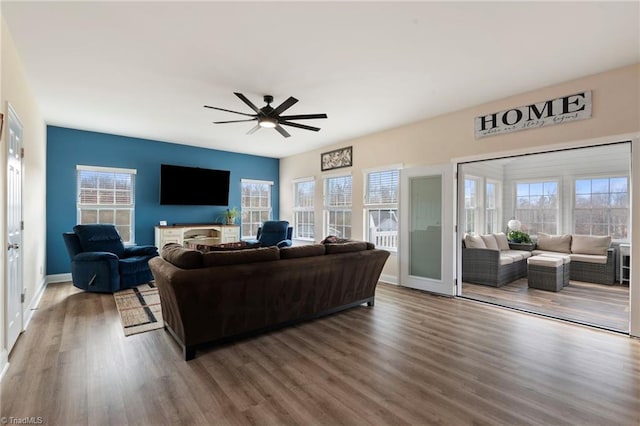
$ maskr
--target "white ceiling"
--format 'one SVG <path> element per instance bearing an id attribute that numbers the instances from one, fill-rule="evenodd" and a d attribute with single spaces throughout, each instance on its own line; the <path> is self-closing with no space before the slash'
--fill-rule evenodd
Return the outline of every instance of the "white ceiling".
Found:
<path id="1" fill-rule="evenodd" d="M 568 80 L 640 62 L 640 3 L 474 2 L 189 2 L 53 2 L 39 3 L 3 1 L 0 8 L 20 54 L 32 88 L 48 124 L 274 157 L 283 157 Z M 261 108 L 263 94 L 274 95 L 274 107 L 291 95 L 300 100 L 286 114 L 328 113 L 329 119 L 300 122 L 323 128 L 318 133 L 288 127 L 291 137 L 286 140 L 273 129 L 262 129 L 252 135 L 245 134 L 255 123 L 213 125 L 212 121 L 240 119 L 244 116 L 202 108 L 205 104 L 251 113 L 232 92 L 242 92 Z"/>

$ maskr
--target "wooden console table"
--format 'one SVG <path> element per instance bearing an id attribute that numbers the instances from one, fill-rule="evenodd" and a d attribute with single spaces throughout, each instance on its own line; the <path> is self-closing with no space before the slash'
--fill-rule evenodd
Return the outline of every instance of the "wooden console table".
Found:
<path id="1" fill-rule="evenodd" d="M 209 245 L 235 242 L 240 241 L 239 229 L 239 225 L 209 224 L 185 224 L 183 225 L 177 225 L 155 226 L 155 244 L 160 250 L 165 245 L 169 243 L 176 243 L 184 246 L 186 243 L 209 244 Z"/>

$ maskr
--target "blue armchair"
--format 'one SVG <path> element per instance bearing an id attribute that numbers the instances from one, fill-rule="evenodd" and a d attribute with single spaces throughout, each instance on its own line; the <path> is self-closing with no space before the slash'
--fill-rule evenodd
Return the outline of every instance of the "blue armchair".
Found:
<path id="1" fill-rule="evenodd" d="M 109 293 L 128 288 L 151 281 L 153 277 L 148 265 L 148 260 L 158 255 L 157 247 L 151 246 L 137 246 L 125 247 L 114 225 L 75 225 L 72 232 L 63 233 L 65 244 L 71 260 L 71 272 L 74 286 L 87 291 Z"/>
<path id="2" fill-rule="evenodd" d="M 293 228 L 289 226 L 289 221 L 265 221 L 262 226 L 258 228 L 257 237 L 257 241 L 261 247 L 277 246 L 278 248 L 292 246 L 292 234 Z"/>

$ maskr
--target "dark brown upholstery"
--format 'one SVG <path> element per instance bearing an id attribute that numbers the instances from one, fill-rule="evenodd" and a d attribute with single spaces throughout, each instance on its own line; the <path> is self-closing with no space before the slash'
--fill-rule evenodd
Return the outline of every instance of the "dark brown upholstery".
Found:
<path id="1" fill-rule="evenodd" d="M 193 250 L 184 248 L 180 245 L 175 243 L 168 243 L 162 249 L 161 256 L 169 262 L 183 269 L 194 269 L 203 267 L 203 262 L 202 255 L 200 252 Z"/>
<path id="2" fill-rule="evenodd" d="M 164 319 L 169 330 L 183 347 L 185 359 L 192 359 L 198 346 L 212 342 L 220 342 L 231 338 L 266 330 L 331 313 L 365 303 L 373 305 L 376 286 L 386 260 L 389 255 L 388 251 L 373 249 L 323 255 L 319 248 L 314 248 L 287 249 L 287 256 L 294 254 L 293 258 L 257 261 L 230 265 L 185 269 L 159 257 L 151 260 L 150 266 L 159 289 Z M 263 249 L 251 249 L 238 252 L 222 252 L 199 254 L 205 258 L 210 255 L 245 254 L 251 252 L 271 253 L 275 250 L 280 258 L 279 249 L 272 247 Z M 307 257 L 294 257 L 304 253 Z"/>

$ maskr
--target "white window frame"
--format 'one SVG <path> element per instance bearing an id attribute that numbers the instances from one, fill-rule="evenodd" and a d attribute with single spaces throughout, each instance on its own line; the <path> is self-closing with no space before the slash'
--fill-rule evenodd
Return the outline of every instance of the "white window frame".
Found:
<path id="1" fill-rule="evenodd" d="M 470 232 L 477 235 L 482 234 L 484 230 L 484 226 L 482 218 L 482 203 L 484 192 L 483 180 L 481 177 L 470 175 L 465 175 L 463 180 L 464 188 L 464 203 L 463 207 L 464 215 L 464 233 Z M 476 192 L 475 197 L 476 205 L 470 208 L 467 208 L 467 199 L 466 182 L 467 180 L 476 182 Z M 473 215 L 473 220 L 474 230 L 467 230 L 468 217 L 469 213 Z"/>
<path id="2" fill-rule="evenodd" d="M 96 223 L 108 223 L 106 222 L 100 222 L 100 211 L 112 210 L 114 219 L 110 224 L 114 224 L 117 228 L 123 226 L 115 224 L 116 218 L 116 211 L 121 211 L 125 210 L 129 211 L 130 216 L 129 233 L 130 238 L 126 240 L 123 239 L 123 243 L 127 245 L 131 245 L 135 244 L 135 177 L 137 173 L 136 169 L 117 168 L 109 167 L 81 165 L 76 165 L 76 192 L 77 190 L 76 205 L 77 217 L 76 224 L 88 224 L 90 222 L 82 223 L 82 214 L 83 210 L 96 210 L 97 214 Z M 131 180 L 130 197 L 131 203 L 127 204 L 118 204 L 114 203 L 108 204 L 98 202 L 94 204 L 82 203 L 81 196 L 81 189 L 90 189 L 88 188 L 81 188 L 81 179 L 80 177 L 83 172 L 88 172 L 108 174 L 125 174 L 131 176 Z M 95 191 L 101 190 L 96 186 Z M 113 190 L 116 190 L 114 186 Z"/>
<path id="3" fill-rule="evenodd" d="M 373 211 L 395 211 L 395 218 L 399 227 L 399 211 L 400 175 L 401 165 L 391 165 L 377 168 L 363 170 L 364 187 L 363 202 L 363 224 L 364 230 L 363 234 L 368 241 L 376 245 L 376 247 L 384 249 L 391 252 L 397 252 L 398 248 L 398 229 L 395 234 L 391 233 L 379 235 L 373 235 L 372 228 L 370 222 L 370 213 Z M 369 175 L 382 172 L 397 172 L 396 202 L 378 203 L 369 202 Z"/>
<path id="4" fill-rule="evenodd" d="M 323 189 L 323 200 L 324 211 L 323 230 L 325 236 L 337 234 L 334 232 L 330 232 L 330 219 L 331 213 L 343 213 L 345 216 L 348 212 L 351 216 L 351 222 L 348 226 L 350 235 L 346 236 L 347 238 L 351 238 L 353 222 L 352 210 L 353 200 L 353 178 L 351 173 L 343 174 L 336 174 L 324 176 Z M 332 179 L 343 178 L 347 178 L 351 179 L 351 203 L 347 205 L 333 206 L 329 205 L 329 195 L 328 191 L 329 181 Z M 345 238 L 342 232 L 340 235 L 335 235 L 341 238 Z M 343 227 L 347 227 L 344 224 Z"/>
<path id="5" fill-rule="evenodd" d="M 592 208 L 587 209 L 585 208 L 576 208 L 576 181 L 581 180 L 588 180 L 607 179 L 609 180 L 623 178 L 627 180 L 627 206 L 625 210 L 627 211 L 627 221 L 626 225 L 627 229 L 627 237 L 614 239 L 611 230 L 611 226 L 613 226 L 609 220 L 608 225 L 608 232 L 606 235 L 612 235 L 612 241 L 617 241 L 624 242 L 629 241 L 630 237 L 629 233 L 630 227 L 631 210 L 630 207 L 630 176 L 624 173 L 613 173 L 611 174 L 590 175 L 580 176 L 574 176 L 572 180 L 572 232 L 576 233 L 576 211 L 583 210 L 592 210 Z M 609 214 L 612 209 L 610 203 L 606 209 Z M 601 235 L 599 234 L 592 234 L 590 230 L 590 235 Z M 593 223 L 591 221 L 591 227 L 593 227 Z M 613 193 L 609 192 L 607 193 L 610 195 Z M 610 219 L 610 215 L 608 214 L 608 218 Z"/>
<path id="6" fill-rule="evenodd" d="M 314 241 L 316 232 L 315 231 L 315 186 L 316 182 L 314 177 L 306 177 L 293 180 L 293 201 L 294 205 L 293 212 L 293 219 L 294 239 L 304 241 Z M 298 184 L 313 183 L 314 190 L 312 195 L 311 202 L 313 204 L 305 206 L 298 205 Z M 298 226 L 301 220 L 300 216 L 311 214 L 313 214 L 313 222 L 310 223 L 305 220 L 304 224 L 311 226 L 312 234 L 311 236 L 298 236 Z"/>
<path id="7" fill-rule="evenodd" d="M 484 225 L 484 229 L 485 233 L 493 233 L 502 232 L 500 225 L 502 221 L 502 182 L 491 178 L 486 178 L 484 186 L 484 218 L 485 216 Z M 492 210 L 489 206 L 488 185 L 495 185 L 495 206 Z M 490 231 L 489 220 L 491 216 L 490 211 L 493 211 L 493 224 L 494 229 Z"/>
<path id="8" fill-rule="evenodd" d="M 259 216 L 263 213 L 267 213 L 267 220 L 272 220 L 272 211 L 273 189 L 274 182 L 272 181 L 247 179 L 241 179 L 240 198 L 241 196 L 241 239 L 255 239 L 257 235 L 257 228 L 261 226 L 264 220 L 256 221 L 251 220 L 251 217 Z M 268 196 L 268 206 L 244 206 L 244 200 L 243 193 L 245 185 L 266 185 L 269 187 Z M 250 234 L 244 234 L 245 225 L 249 225 L 251 230 Z"/>
<path id="9" fill-rule="evenodd" d="M 519 216 L 518 210 L 526 210 L 518 208 L 518 199 L 517 188 L 518 184 L 522 184 L 555 183 L 557 188 L 556 217 L 556 229 L 552 234 L 558 234 L 562 228 L 561 208 L 562 200 L 562 179 L 559 177 L 546 177 L 544 178 L 517 180 L 513 182 L 513 210 L 515 219 L 517 219 L 524 225 L 530 223 Z M 537 235 L 537 233 L 525 228 L 521 230 L 532 235 Z M 541 224 L 548 223 L 543 220 Z M 543 229 L 539 232 L 545 232 Z M 528 210 L 536 210 L 534 209 L 525 209 Z M 550 208 L 545 210 L 551 210 Z"/>

